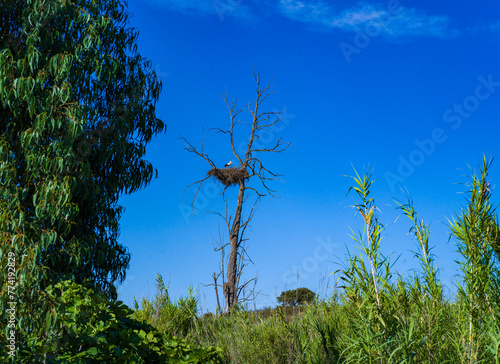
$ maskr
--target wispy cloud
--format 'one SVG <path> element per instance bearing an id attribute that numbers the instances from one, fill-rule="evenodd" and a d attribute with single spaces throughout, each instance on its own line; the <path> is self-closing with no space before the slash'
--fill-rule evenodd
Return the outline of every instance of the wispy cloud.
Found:
<path id="1" fill-rule="evenodd" d="M 388 9 L 387 4 L 373 3 L 368 4 L 363 2 L 346 9 L 341 9 L 321 1 L 280 0 L 279 9 L 280 13 L 287 17 L 295 20 L 319 25 L 329 28 L 333 28 L 351 32 L 357 32 L 364 27 L 370 27 L 371 31 L 390 38 L 397 38 L 407 36 L 424 36 L 445 38 L 456 34 L 457 30 L 451 29 L 450 20 L 447 16 L 428 15 L 416 9 L 398 6 Z"/>
<path id="2" fill-rule="evenodd" d="M 177 11 L 190 12 L 195 12 L 203 14 L 210 14 L 214 12 L 214 8 L 211 1 L 195 0 L 150 0 L 157 4 Z"/>
<path id="3" fill-rule="evenodd" d="M 187 13 L 192 13 L 203 16 L 212 15 L 218 15 L 222 21 L 226 17 L 233 17 L 249 19 L 254 18 L 254 15 L 249 7 L 243 4 L 243 0 L 148 0 L 151 2 L 164 7 L 177 11 Z"/>
<path id="4" fill-rule="evenodd" d="M 500 20 L 494 22 L 490 23 L 484 21 L 479 24 L 476 24 L 472 26 L 466 28 L 467 33 L 476 34 L 495 33 L 500 33 Z"/>

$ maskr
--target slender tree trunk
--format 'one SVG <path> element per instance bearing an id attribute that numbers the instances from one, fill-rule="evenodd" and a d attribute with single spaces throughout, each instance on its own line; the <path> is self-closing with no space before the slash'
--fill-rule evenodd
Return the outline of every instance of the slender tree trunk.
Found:
<path id="1" fill-rule="evenodd" d="M 214 284 L 215 294 L 217 301 L 217 314 L 221 314 L 221 308 L 219 298 L 218 288 L 217 279 L 218 277 L 214 272 L 213 276 L 214 280 Z"/>
<path id="2" fill-rule="evenodd" d="M 228 266 L 226 287 L 224 291 L 225 301 L 225 313 L 229 312 L 236 302 L 237 264 L 237 257 L 239 245 L 239 232 L 241 221 L 241 214 L 245 189 L 244 182 L 240 182 L 236 211 L 231 231 L 230 244 L 230 252 Z"/>

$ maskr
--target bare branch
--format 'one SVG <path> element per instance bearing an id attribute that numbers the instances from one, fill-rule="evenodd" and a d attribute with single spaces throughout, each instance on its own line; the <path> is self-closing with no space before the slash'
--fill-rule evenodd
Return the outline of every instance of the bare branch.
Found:
<path id="1" fill-rule="evenodd" d="M 204 287 L 208 287 L 212 286 L 214 287 L 217 303 L 217 312 L 222 312 L 220 304 L 219 296 L 218 292 L 218 288 L 221 287 L 222 287 L 218 282 L 219 277 L 223 274 L 223 271 L 222 271 L 217 274 L 214 272 L 212 276 L 214 283 L 206 284 L 201 283 Z"/>
<path id="2" fill-rule="evenodd" d="M 229 130 L 223 130 L 217 127 L 212 128 L 208 129 L 216 133 L 219 133 L 226 134 L 230 132 Z"/>
<path id="3" fill-rule="evenodd" d="M 257 194 L 258 198 L 263 197 L 267 194 L 262 194 L 261 192 L 254 188 L 249 186 L 245 186 L 245 189 L 251 190 L 255 192 Z"/>
<path id="4" fill-rule="evenodd" d="M 238 160 L 240 162 L 240 166 L 243 166 L 243 161 L 236 151 L 234 143 L 234 129 L 235 125 L 239 123 L 244 123 L 241 121 L 236 119 L 240 113 L 244 111 L 246 107 L 236 110 L 236 103 L 237 99 L 235 99 L 230 103 L 228 99 L 227 92 L 226 90 L 226 96 L 223 98 L 228 109 L 230 113 L 230 129 L 228 132 L 230 136 L 231 147 L 234 155 Z"/>
<path id="5" fill-rule="evenodd" d="M 253 260 L 250 257 L 246 250 L 245 246 L 241 246 L 241 252 L 238 254 L 240 255 L 242 260 L 250 262 L 252 264 L 254 264 Z M 247 239 L 240 239 L 243 241 L 249 240 Z M 241 274 L 241 271 L 238 273 Z M 246 255 L 246 259 L 245 257 Z"/>
<path id="6" fill-rule="evenodd" d="M 260 159 L 255 158 L 251 158 L 251 163 L 249 163 L 249 167 L 252 171 L 255 174 L 260 176 L 265 179 L 272 180 L 280 180 L 280 179 L 276 177 L 280 177 L 281 175 L 277 173 L 275 173 L 264 167 Z M 263 173 L 268 173 L 274 177 L 275 178 L 265 177 Z M 258 167 L 258 171 L 256 173 L 256 166 Z"/>
<path id="7" fill-rule="evenodd" d="M 198 150 L 182 136 L 179 138 L 185 142 L 186 146 L 184 149 L 199 156 L 207 162 L 212 168 L 216 168 L 215 163 L 209 158 L 208 154 L 204 153 L 203 150 L 204 146 L 205 132 L 203 132 L 203 136 L 200 150 Z M 184 189 L 183 194 L 185 194 L 185 191 L 191 186 L 198 184 L 198 187 L 193 197 L 191 205 L 191 209 L 194 210 L 194 203 L 199 192 L 201 188 L 201 184 L 211 176 L 208 176 L 198 181 L 194 182 L 190 184 Z"/>
<path id="8" fill-rule="evenodd" d="M 257 117 L 257 119 L 260 123 L 266 120 L 268 120 L 274 115 L 279 115 L 283 114 L 283 111 L 275 111 L 271 112 L 266 112 L 260 113 Z M 274 125 L 283 120 L 282 116 L 278 117 L 272 122 L 268 124 L 259 124 L 257 130 L 259 130 L 274 126 Z M 263 119 L 262 116 L 266 116 Z"/>
<path id="9" fill-rule="evenodd" d="M 194 203 L 199 192 L 200 191 L 202 182 L 211 177 L 209 175 L 201 180 L 194 182 L 190 184 L 184 189 L 183 194 L 185 194 L 185 192 L 189 187 L 194 185 L 198 183 L 198 187 L 192 200 L 191 207 L 193 211 L 194 207 Z"/>
<path id="10" fill-rule="evenodd" d="M 189 152 L 190 152 L 194 153 L 202 158 L 209 163 L 212 168 L 216 168 L 215 164 L 208 156 L 208 154 L 203 153 L 204 141 L 205 137 L 205 133 L 203 133 L 203 137 L 200 151 L 199 151 L 190 143 L 183 137 L 178 138 L 182 140 L 186 143 L 187 148 L 183 148 Z"/>
<path id="11" fill-rule="evenodd" d="M 228 217 L 228 206 L 226 203 L 225 216 L 218 212 L 210 210 L 208 212 L 219 216 L 223 219 L 226 225 L 228 233 L 230 234 L 231 232 L 231 223 L 232 217 L 230 214 Z M 220 233 L 220 225 L 219 227 L 219 238 L 221 239 L 222 237 Z"/>
<path id="12" fill-rule="evenodd" d="M 258 280 L 258 273 L 254 278 L 248 281 L 243 285 L 241 287 L 238 292 L 238 295 L 242 294 L 241 293 L 247 285 L 253 281 L 254 283 L 253 288 L 249 290 L 249 294 L 241 299 L 239 299 L 239 302 L 254 301 L 255 303 L 255 299 L 261 294 L 262 290 L 258 291 L 255 290 L 256 285 Z M 252 296 L 252 298 L 248 297 Z"/>
<path id="13" fill-rule="evenodd" d="M 282 142 L 282 138 L 280 137 L 277 142 L 275 146 L 271 148 L 251 149 L 250 151 L 251 153 L 256 152 L 269 152 L 280 153 L 286 150 L 291 144 L 288 142 Z"/>
<path id="14" fill-rule="evenodd" d="M 252 163 L 249 163 L 249 167 L 252 172 L 249 176 L 249 178 L 256 176 L 260 181 L 262 185 L 265 189 L 267 193 L 273 197 L 278 198 L 274 193 L 276 191 L 272 189 L 267 185 L 266 181 L 279 180 L 281 181 L 280 177 L 281 175 L 273 172 L 264 167 L 259 159 L 252 158 Z M 258 192 L 255 188 L 247 186 L 244 187 L 254 190 L 260 198 L 266 195 L 261 192 Z M 263 173 L 268 173 L 273 177 L 266 177 Z"/>
<path id="15" fill-rule="evenodd" d="M 254 203 L 250 211 L 247 219 L 241 224 L 240 229 L 241 233 L 240 235 L 240 239 L 238 245 L 241 245 L 247 239 L 244 239 L 246 229 L 249 225 L 250 221 L 253 219 L 258 201 L 258 197 L 254 202 Z M 244 246 L 243 247 L 243 252 L 246 253 Z"/>
<path id="16" fill-rule="evenodd" d="M 239 297 L 239 296 L 246 286 L 253 281 L 256 281 L 257 279 L 257 277 L 255 277 L 247 281 L 243 284 L 238 287 L 237 296 Z M 250 299 L 246 298 L 248 297 L 244 297 L 240 299 L 240 297 L 238 300 L 239 303 L 244 302 Z"/>

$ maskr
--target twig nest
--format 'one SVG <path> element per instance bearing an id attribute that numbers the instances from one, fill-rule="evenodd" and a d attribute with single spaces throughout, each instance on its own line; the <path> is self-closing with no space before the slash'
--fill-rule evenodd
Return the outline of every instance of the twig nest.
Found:
<path id="1" fill-rule="evenodd" d="M 220 182 L 227 187 L 241 183 L 249 177 L 248 171 L 244 168 L 213 168 L 207 172 L 207 176 L 212 176 Z"/>

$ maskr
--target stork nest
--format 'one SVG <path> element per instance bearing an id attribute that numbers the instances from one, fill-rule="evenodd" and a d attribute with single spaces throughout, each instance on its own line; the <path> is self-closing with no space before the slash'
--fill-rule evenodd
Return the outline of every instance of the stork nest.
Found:
<path id="1" fill-rule="evenodd" d="M 213 168 L 207 172 L 207 176 L 212 176 L 220 182 L 227 187 L 238 184 L 242 183 L 245 179 L 249 178 L 248 171 L 244 168 Z"/>

